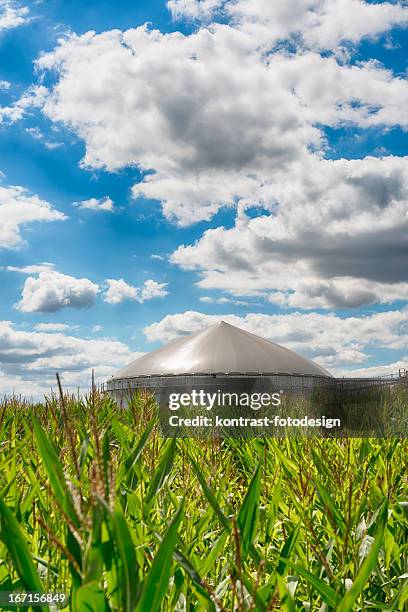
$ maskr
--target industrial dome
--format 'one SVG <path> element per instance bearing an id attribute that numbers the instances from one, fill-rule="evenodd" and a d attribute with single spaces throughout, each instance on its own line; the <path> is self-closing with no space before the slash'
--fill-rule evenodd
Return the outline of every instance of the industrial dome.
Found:
<path id="1" fill-rule="evenodd" d="M 139 358 L 116 373 L 112 380 L 130 379 L 140 377 L 148 377 L 225 374 L 230 375 L 260 375 L 285 374 L 318 377 L 332 377 L 328 371 L 311 361 L 286 348 L 225 322 L 221 321 L 201 331 L 174 341 L 169 344 Z"/>

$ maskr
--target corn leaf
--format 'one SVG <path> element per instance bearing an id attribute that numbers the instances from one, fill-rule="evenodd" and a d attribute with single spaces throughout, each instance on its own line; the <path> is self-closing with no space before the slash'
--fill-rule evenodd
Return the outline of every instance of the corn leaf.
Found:
<path id="1" fill-rule="evenodd" d="M 162 540 L 146 579 L 143 588 L 142 595 L 137 608 L 138 612 L 159 612 L 161 604 L 168 587 L 173 553 L 177 538 L 177 531 L 182 518 L 184 503 L 182 503 Z"/>
<path id="2" fill-rule="evenodd" d="M 385 526 L 387 521 L 388 509 L 388 504 L 385 502 L 379 517 L 380 523 L 376 536 L 368 554 L 363 563 L 357 575 L 351 588 L 345 595 L 340 603 L 339 609 L 343 612 L 349 612 L 353 610 L 355 602 L 362 592 L 368 579 L 376 564 L 379 552 L 382 545 Z"/>
<path id="3" fill-rule="evenodd" d="M 259 464 L 250 483 L 248 490 L 238 514 L 237 523 L 240 532 L 243 557 L 247 555 L 249 549 L 253 542 L 255 535 L 258 521 L 259 511 L 260 485 L 261 479 L 261 466 Z"/>
<path id="4" fill-rule="evenodd" d="M 0 501 L 1 533 L 1 538 L 5 544 L 12 559 L 15 568 L 27 590 L 35 592 L 44 592 L 43 586 L 34 565 L 27 545 L 27 541 L 19 524 L 12 511 L 6 505 L 1 498 Z"/>
<path id="5" fill-rule="evenodd" d="M 177 438 L 171 438 L 166 443 L 163 449 L 159 463 L 152 476 L 145 500 L 145 503 L 148 507 L 152 502 L 157 494 L 164 484 L 170 472 L 173 463 Z"/>

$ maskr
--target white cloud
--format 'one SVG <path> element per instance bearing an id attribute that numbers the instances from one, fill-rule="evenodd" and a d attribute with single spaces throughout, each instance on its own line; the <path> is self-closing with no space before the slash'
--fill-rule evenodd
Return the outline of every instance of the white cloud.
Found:
<path id="1" fill-rule="evenodd" d="M 42 221 L 47 222 L 51 221 L 64 220 L 67 218 L 63 213 L 56 210 L 47 202 L 39 198 L 39 196 L 30 194 L 25 188 L 18 186 L 0 186 L 0 248 L 20 248 L 26 244 L 21 235 L 22 228 L 27 224 Z"/>
<path id="2" fill-rule="evenodd" d="M 310 25 L 307 29 L 304 37 L 307 44 L 317 46 L 321 48 L 334 48 L 343 41 L 349 41 L 355 43 L 366 37 L 372 38 L 396 26 L 406 26 L 408 22 L 408 10 L 402 3 L 394 2 L 369 3 L 361 0 L 326 0 L 324 4 L 316 2 L 320 10 L 319 18 L 315 20 L 308 16 Z"/>
<path id="3" fill-rule="evenodd" d="M 108 287 L 104 295 L 104 301 L 110 304 L 119 304 L 126 300 L 133 300 L 141 303 L 156 298 L 162 298 L 168 295 L 168 291 L 164 288 L 168 285 L 165 283 L 159 283 L 151 279 L 145 281 L 141 287 L 136 287 L 126 283 L 123 278 L 118 280 L 112 279 L 107 279 L 105 282 Z"/>
<path id="4" fill-rule="evenodd" d="M 36 140 L 41 142 L 46 148 L 52 150 L 63 146 L 63 143 L 47 139 L 43 132 L 37 127 L 28 127 L 25 131 Z"/>
<path id="5" fill-rule="evenodd" d="M 28 277 L 24 282 L 21 299 L 14 307 L 23 312 L 41 312 L 45 313 L 55 312 L 65 307 L 80 308 L 85 308 L 93 305 L 100 290 L 99 285 L 86 278 L 78 278 L 58 272 L 54 269 L 53 264 L 43 263 L 44 264 L 21 266 L 4 266 L 4 270 L 37 275 Z M 159 283 L 151 279 L 147 280 L 139 287 L 135 287 L 127 283 L 122 279 L 107 279 L 104 283 L 104 290 L 103 295 L 104 301 L 110 304 L 118 304 L 128 299 L 143 303 L 148 300 L 165 297 L 169 293 L 166 289 L 167 283 Z"/>
<path id="6" fill-rule="evenodd" d="M 147 173 L 142 181 L 133 187 L 133 196 L 162 200 L 165 215 L 183 225 L 209 218 L 222 206 L 259 201 L 266 185 L 282 183 L 294 167 L 318 162 L 326 146 L 321 126 L 339 127 L 345 124 L 362 127 L 408 125 L 408 82 L 375 62 L 350 63 L 300 47 L 294 53 L 283 50 L 265 53 L 256 33 L 234 25 L 216 24 L 187 36 L 178 32 L 165 34 L 142 27 L 124 32 L 117 30 L 97 34 L 89 32 L 81 36 L 73 35 L 61 41 L 58 47 L 38 60 L 39 69 L 56 71 L 60 80 L 45 98 L 44 113 L 53 120 L 63 122 L 78 134 L 86 143 L 84 166 L 113 170 L 134 165 Z M 284 12 L 286 21 L 294 20 L 295 12 L 280 8 L 272 8 L 272 22 L 276 11 Z M 335 12 L 337 4 L 332 1 L 321 11 L 325 18 Z M 280 7 L 282 3 L 267 2 L 260 15 L 268 15 L 268 6 Z M 405 14 L 400 7 L 387 5 L 391 14 Z M 239 9 L 238 4 L 230 4 L 230 11 Z"/>
<path id="7" fill-rule="evenodd" d="M 408 261 L 405 245 L 408 228 L 408 158 L 382 158 L 330 161 L 316 160 L 312 163 L 300 164 L 276 183 L 262 186 L 262 201 L 272 212 L 252 219 L 240 210 L 234 227 L 210 229 L 193 245 L 181 246 L 171 255 L 171 261 L 187 269 L 200 270 L 203 276 L 198 284 L 201 288 L 228 291 L 235 295 L 262 295 L 278 305 L 299 308 L 354 308 L 366 304 L 408 299 Z"/>
<path id="8" fill-rule="evenodd" d="M 18 267 L 20 266 L 5 266 L 1 268 L 8 271 L 16 272 L 24 274 L 38 274 L 41 272 L 52 270 L 54 268 L 54 264 L 48 262 L 44 262 L 40 264 L 29 265 Z"/>
<path id="9" fill-rule="evenodd" d="M 250 302 L 223 297 L 202 296 L 199 299 L 201 302 L 211 304 L 229 304 L 249 306 L 252 305 Z"/>
<path id="10" fill-rule="evenodd" d="M 84 167 L 116 170 L 128 166 L 138 167 L 145 176 L 132 190 L 133 196 L 161 200 L 165 216 L 183 225 L 210 218 L 223 206 L 237 207 L 236 227 L 209 229 L 195 245 L 183 245 L 171 257 L 172 263 L 201 272 L 200 287 L 206 290 L 220 289 L 236 296 L 257 295 L 283 307 L 308 308 L 355 307 L 408 299 L 407 255 L 404 241 L 408 227 L 408 158 L 324 159 L 329 147 L 323 127 L 373 128 L 408 127 L 408 81 L 375 61 L 357 62 L 350 44 L 406 24 L 408 8 L 396 2 L 367 3 L 356 0 L 290 0 L 285 3 L 255 0 L 183 2 L 175 0 L 168 5 L 174 14 L 217 19 L 218 11 L 223 18 L 186 36 L 179 32 L 165 34 L 145 27 L 66 36 L 53 51 L 38 58 L 38 72 L 54 71 L 57 78 L 51 90 L 37 86 L 13 106 L 16 114 L 40 105 L 47 117 L 72 129 L 85 143 Z M 107 300 L 140 299 L 140 289 L 126 284 L 108 287 Z M 260 204 L 270 213 L 250 220 L 245 210 L 253 204 Z M 92 199 L 90 207 L 101 206 Z"/>
<path id="11" fill-rule="evenodd" d="M 242 192 L 246 194 L 259 184 L 248 173 L 276 167 L 283 168 L 292 159 L 300 156 L 309 143 L 319 143 L 320 131 L 299 121 L 300 107 L 296 97 L 278 84 L 265 62 L 249 48 L 240 34 L 231 29 L 214 33 L 204 30 L 188 37 L 177 33 L 166 35 L 142 27 L 125 32 L 113 31 L 97 35 L 90 33 L 69 38 L 52 53 L 43 56 L 38 63 L 40 68 L 57 70 L 61 77 L 44 106 L 45 113 L 54 121 L 62 121 L 74 129 L 86 142 L 85 165 L 115 170 L 127 165 L 137 165 L 144 170 L 155 169 L 141 184 L 134 188 L 133 195 L 164 199 L 164 213 L 185 223 L 195 219 L 208 218 L 223 204 L 232 204 Z"/>
<path id="12" fill-rule="evenodd" d="M 65 307 L 82 308 L 91 306 L 94 302 L 99 291 L 98 285 L 85 278 L 80 279 L 51 270 L 38 273 L 38 277 L 28 277 L 25 281 L 23 288 L 21 300 L 16 304 L 16 308 L 23 312 L 55 312 Z"/>
<path id="13" fill-rule="evenodd" d="M 357 43 L 364 38 L 374 38 L 396 26 L 405 26 L 408 22 L 408 11 L 402 2 L 382 2 L 370 3 L 360 0 L 287 0 L 283 2 L 272 2 L 268 0 L 169 0 L 167 4 L 175 20 L 183 17 L 206 22 L 211 18 L 216 18 L 217 14 L 225 20 L 227 16 L 235 26 L 257 38 L 259 44 L 270 44 L 299 35 L 304 46 L 322 49 L 335 49 L 344 42 Z"/>
<path id="14" fill-rule="evenodd" d="M 28 22 L 29 18 L 28 16 L 29 12 L 28 7 L 23 6 L 12 0 L 0 0 L 0 32 L 20 26 Z"/>
<path id="15" fill-rule="evenodd" d="M 37 86 L 31 86 L 26 91 L 19 99 L 10 106 L 4 107 L 0 107 L 0 125 L 2 122 L 9 123 L 13 123 L 22 119 L 30 110 L 42 107 L 46 100 L 49 93 L 47 88 L 42 85 Z"/>
<path id="16" fill-rule="evenodd" d="M 373 60 L 353 65 L 342 64 L 334 57 L 321 57 L 318 53 L 306 52 L 296 55 L 274 54 L 271 65 L 278 75 L 281 86 L 293 91 L 301 102 L 303 119 L 314 124 L 319 123 L 329 126 L 355 125 L 362 128 L 395 125 L 408 126 L 408 81 L 404 78 L 396 77 L 391 70 L 385 69 L 380 63 Z M 383 96 L 387 96 L 386 102 Z"/>
<path id="17" fill-rule="evenodd" d="M 174 19 L 187 18 L 193 20 L 202 20 L 206 21 L 214 15 L 221 7 L 224 4 L 225 0 L 168 0 L 167 5 Z"/>
<path id="18" fill-rule="evenodd" d="M 201 302 L 206 303 L 213 303 L 222 304 L 227 303 L 230 301 L 229 299 L 224 297 L 218 298 L 214 298 L 210 296 L 203 296 L 199 298 Z"/>
<path id="19" fill-rule="evenodd" d="M 168 291 L 165 289 L 168 283 L 159 283 L 151 279 L 146 280 L 141 288 L 139 301 L 142 303 L 145 301 L 150 300 L 156 298 L 163 298 L 168 295 Z"/>
<path id="20" fill-rule="evenodd" d="M 104 295 L 104 301 L 110 304 L 118 304 L 128 299 L 132 300 L 136 300 L 138 296 L 138 289 L 125 282 L 124 279 L 114 280 L 116 279 L 107 279 L 105 282 L 108 287 Z"/>
<path id="21" fill-rule="evenodd" d="M 408 355 L 402 358 L 402 359 L 392 363 L 384 365 L 373 366 L 364 368 L 357 368 L 352 370 L 342 369 L 341 368 L 332 370 L 332 372 L 335 376 L 342 377 L 360 377 L 364 378 L 369 377 L 398 375 L 400 370 L 407 370 L 408 359 Z"/>
<path id="22" fill-rule="evenodd" d="M 230 3 L 231 12 L 239 22 L 243 28 L 263 34 L 266 40 L 275 40 L 293 34 L 300 34 L 305 45 L 322 49 L 335 49 L 340 44 L 347 41 L 355 43 L 366 37 L 372 38 L 396 26 L 405 26 L 408 21 L 408 10 L 402 4 L 385 2 L 377 3 L 369 3 L 359 0 L 292 0 L 284 4 L 271 3 L 266 0 L 238 0 L 236 4 Z M 267 31 L 272 25 L 272 32 Z"/>
<path id="23" fill-rule="evenodd" d="M 11 85 L 12 84 L 8 81 L 4 80 L 0 80 L 0 90 L 6 90 L 10 89 Z"/>
<path id="24" fill-rule="evenodd" d="M 234 205 L 238 200 L 256 201 L 259 197 L 258 192 L 260 185 L 260 179 L 234 171 L 222 172 L 209 170 L 204 173 L 195 176 L 187 175 L 179 175 L 149 174 L 143 181 L 132 188 L 132 193 L 135 198 L 144 197 L 162 201 L 164 214 L 172 221 L 177 221 L 179 225 L 186 226 L 199 221 L 210 219 L 221 207 Z"/>
<path id="25" fill-rule="evenodd" d="M 126 345 L 113 339 L 88 339 L 71 336 L 59 332 L 21 331 L 9 321 L 1 321 L 0 326 L 0 394 L 15 392 L 27 396 L 41 397 L 43 393 L 48 393 L 51 387 L 55 388 L 55 371 L 61 372 L 64 389 L 76 392 L 79 386 L 83 391 L 89 390 L 91 379 L 91 372 L 94 368 L 97 383 L 105 381 L 119 369 L 142 354 L 132 353 Z"/>
<path id="26" fill-rule="evenodd" d="M 92 198 L 78 202 L 74 202 L 73 205 L 78 207 L 82 209 L 85 209 L 97 211 L 114 212 L 115 209 L 114 204 L 110 197 L 107 196 L 99 199 L 95 198 Z"/>
<path id="27" fill-rule="evenodd" d="M 344 366 L 354 367 L 366 361 L 373 350 L 385 347 L 390 350 L 408 350 L 408 308 L 401 311 L 382 312 L 354 317 L 342 318 L 335 314 L 302 313 L 280 314 L 273 315 L 252 313 L 242 316 L 230 314 L 222 315 L 209 315 L 194 311 L 165 316 L 162 320 L 145 327 L 144 333 L 149 341 L 158 341 L 166 343 L 177 338 L 200 330 L 221 320 L 226 321 L 302 354 L 329 368 Z"/>
<path id="28" fill-rule="evenodd" d="M 35 331 L 50 333 L 55 332 L 62 332 L 67 331 L 73 327 L 71 326 L 66 324 L 58 323 L 39 323 L 34 326 Z"/>

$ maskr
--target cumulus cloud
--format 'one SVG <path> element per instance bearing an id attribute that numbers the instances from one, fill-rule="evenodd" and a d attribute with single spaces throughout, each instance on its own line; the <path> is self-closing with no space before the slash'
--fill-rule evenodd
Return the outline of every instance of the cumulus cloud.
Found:
<path id="1" fill-rule="evenodd" d="M 51 270 L 40 272 L 37 277 L 30 276 L 26 279 L 23 287 L 21 299 L 15 307 L 22 312 L 39 312 L 48 313 L 55 312 L 63 308 L 70 307 L 79 309 L 91 306 L 94 302 L 99 291 L 99 286 L 88 279 L 84 278 L 77 278 Z"/>
<path id="2" fill-rule="evenodd" d="M 104 301 L 110 304 L 119 304 L 126 300 L 132 300 L 141 303 L 154 298 L 162 298 L 168 295 L 168 291 L 164 288 L 168 285 L 165 283 L 159 283 L 151 279 L 145 281 L 141 287 L 136 287 L 126 283 L 123 278 L 118 280 L 112 279 L 107 279 L 105 282 L 107 286 L 104 296 Z"/>
<path id="3" fill-rule="evenodd" d="M 0 0 L 0 32 L 20 26 L 28 22 L 29 18 L 29 11 L 28 7 L 22 5 L 12 0 Z"/>
<path id="4" fill-rule="evenodd" d="M 195 20 L 207 21 L 211 18 L 229 18 L 235 26 L 252 35 L 257 37 L 258 41 L 270 44 L 289 38 L 298 36 L 306 47 L 329 49 L 335 49 L 341 44 L 346 42 L 357 43 L 364 38 L 373 38 L 396 26 L 405 26 L 408 22 L 408 10 L 401 2 L 388 2 L 370 3 L 360 0 L 286 0 L 286 2 L 272 2 L 268 0 L 168 0 L 167 5 L 175 19 L 184 18 Z"/>
<path id="5" fill-rule="evenodd" d="M 106 281 L 107 289 L 104 295 L 104 299 L 106 303 L 113 304 L 118 304 L 128 299 L 133 300 L 137 299 L 138 293 L 138 289 L 125 282 L 124 279 L 114 280 L 116 279 L 107 279 Z"/>
<path id="6" fill-rule="evenodd" d="M 340 43 L 347 42 L 356 43 L 366 37 L 372 38 L 396 26 L 405 26 L 408 21 L 408 10 L 402 3 L 394 2 L 369 3 L 361 0 L 293 0 L 283 3 L 272 3 L 267 0 L 239 0 L 227 4 L 230 14 L 236 18 L 242 27 L 252 32 L 256 31 L 267 40 L 279 40 L 291 34 L 299 34 L 305 45 L 322 49 L 335 49 Z"/>
<path id="7" fill-rule="evenodd" d="M 30 110 L 36 109 L 42 107 L 49 93 L 47 88 L 42 85 L 37 86 L 32 86 L 28 88 L 20 98 L 15 101 L 12 105 L 4 107 L 0 107 L 0 124 L 3 123 L 10 124 L 20 120 L 27 115 Z M 52 147 L 54 143 L 49 143 Z M 38 134 L 39 130 L 34 132 Z"/>
<path id="8" fill-rule="evenodd" d="M 73 205 L 79 208 L 84 209 L 96 211 L 114 212 L 115 209 L 114 204 L 110 197 L 106 196 L 100 199 L 92 198 L 78 202 L 74 202 Z"/>
<path id="9" fill-rule="evenodd" d="M 210 315 L 195 311 L 187 311 L 183 313 L 165 316 L 162 320 L 145 327 L 144 333 L 149 341 L 159 341 L 165 343 L 187 334 L 193 333 L 221 320 L 226 321 L 298 352 L 328 368 L 344 366 L 354 367 L 367 361 L 372 351 L 381 348 L 392 350 L 408 350 L 408 308 L 401 311 L 390 311 L 352 317 L 342 318 L 335 314 L 301 313 L 297 312 L 289 314 L 262 314 L 252 313 L 242 316 L 230 314 L 222 315 Z"/>
<path id="10" fill-rule="evenodd" d="M 167 5 L 172 14 L 173 18 L 176 19 L 185 18 L 193 20 L 205 20 L 205 21 L 214 16 L 214 14 L 220 10 L 225 2 L 225 0 L 168 0 Z"/>
<path id="11" fill-rule="evenodd" d="M 115 170 L 127 166 L 138 166 L 145 174 L 144 179 L 133 187 L 133 196 L 162 200 L 164 214 L 183 225 L 210 218 L 223 206 L 258 202 L 266 184 L 282 182 L 292 167 L 320 161 L 326 145 L 322 126 L 338 127 L 345 124 L 362 127 L 408 125 L 408 83 L 374 61 L 356 64 L 301 46 L 293 52 L 262 47 L 256 32 L 248 31 L 233 23 L 215 24 L 186 36 L 178 32 L 167 34 L 141 27 L 123 32 L 117 30 L 68 36 L 52 51 L 37 60 L 40 71 L 55 70 L 59 78 L 56 85 L 45 97 L 43 110 L 51 120 L 62 122 L 73 130 L 85 141 L 86 151 L 83 163 L 87 167 Z M 275 11 L 285 13 L 285 21 L 295 21 L 296 11 L 286 9 L 283 3 L 255 3 L 249 14 L 258 10 L 262 19 L 271 12 L 271 22 L 275 21 Z M 322 8 L 322 14 L 337 23 L 336 2 Z M 387 5 L 389 13 L 402 22 L 406 11 L 399 6 Z M 241 7 L 244 16 L 245 3 L 226 4 L 231 13 Z M 377 6 L 356 2 L 366 10 L 375 12 Z M 383 16 L 381 22 L 386 30 L 392 22 Z"/>
<path id="12" fill-rule="evenodd" d="M 88 33 L 81 37 L 73 36 L 39 60 L 39 68 L 57 70 L 61 78 L 44 105 L 44 111 L 51 119 L 69 124 L 86 142 L 85 165 L 115 170 L 127 165 L 137 164 L 142 170 L 155 169 L 144 182 L 134 188 L 133 194 L 165 200 L 164 212 L 186 223 L 195 219 L 208 218 L 224 203 L 233 203 L 240 191 L 247 193 L 256 184 L 247 173 L 264 168 L 285 167 L 286 163 L 302 154 L 306 144 L 319 142 L 319 131 L 299 121 L 300 105 L 294 96 L 276 83 L 273 73 L 263 61 L 251 52 L 232 30 L 225 35 L 204 30 L 187 37 L 179 33 L 166 35 L 140 27 L 126 32 L 112 31 L 98 35 Z"/>
<path id="13" fill-rule="evenodd" d="M 271 207 L 271 212 L 251 219 L 241 210 L 234 227 L 210 229 L 194 244 L 179 247 L 171 256 L 171 261 L 187 269 L 201 270 L 202 277 L 198 284 L 201 288 L 226 290 L 236 295 L 262 295 L 275 304 L 298 308 L 354 308 L 367 304 L 408 299 L 408 256 L 405 244 L 408 227 L 408 158 L 389 157 L 381 159 L 319 161 L 300 166 L 276 184 L 272 183 L 263 187 L 263 201 Z"/>
<path id="14" fill-rule="evenodd" d="M 90 386 L 92 368 L 94 369 L 97 383 L 105 381 L 119 368 L 141 355 L 141 353 L 132 353 L 126 345 L 113 339 L 87 339 L 64 334 L 59 331 L 52 332 L 49 327 L 46 333 L 40 330 L 32 331 L 23 331 L 8 321 L 0 321 L 0 393 L 5 394 L 20 393 L 25 396 L 41 396 L 55 386 L 55 371 L 61 372 L 64 388 L 75 392 L 79 386 L 85 392 Z"/>
<path id="15" fill-rule="evenodd" d="M 28 190 L 20 186 L 4 186 L 0 185 L 0 249 L 5 248 L 9 249 L 22 247 L 26 244 L 21 235 L 22 228 L 27 224 L 43 221 L 47 222 L 61 220 L 68 218 L 61 212 L 57 210 L 49 203 L 43 200 L 38 196 L 29 193 Z"/>
<path id="16" fill-rule="evenodd" d="M 80 309 L 92 306 L 101 290 L 99 285 L 86 278 L 78 278 L 56 271 L 51 263 L 38 264 L 22 266 L 3 266 L 3 270 L 37 276 L 28 276 L 23 285 L 21 299 L 15 306 L 19 311 L 26 312 L 50 313 L 69 307 Z M 168 295 L 167 283 L 160 283 L 151 279 L 146 280 L 139 288 L 129 284 L 123 279 L 105 279 L 103 287 L 103 300 L 110 304 L 118 304 L 126 300 L 131 300 L 141 303 L 156 298 L 162 298 Z M 46 324 L 41 324 L 44 332 Z"/>
<path id="17" fill-rule="evenodd" d="M 139 301 L 143 302 L 151 299 L 158 298 L 162 298 L 169 294 L 166 289 L 167 283 L 159 283 L 151 279 L 146 280 L 141 288 Z"/>
<path id="18" fill-rule="evenodd" d="M 194 244 L 181 246 L 171 257 L 172 263 L 201 272 L 199 286 L 206 290 L 221 289 L 235 295 L 261 296 L 280 307 L 305 308 L 357 308 L 366 304 L 387 303 L 408 298 L 407 258 L 406 247 L 408 182 L 406 157 L 365 158 L 360 160 L 324 159 L 329 147 L 324 128 L 408 128 L 408 81 L 375 61 L 357 62 L 352 45 L 407 23 L 408 8 L 397 2 L 370 3 L 359 0 L 293 0 L 283 3 L 260 0 L 210 1 L 174 0 L 168 4 L 173 14 L 213 20 L 187 36 L 180 32 L 164 33 L 144 27 L 68 36 L 36 62 L 39 72 L 55 71 L 55 83 L 49 90 L 42 86 L 34 88 L 13 107 L 16 114 L 39 104 L 47 117 L 72 129 L 85 143 L 84 167 L 114 171 L 130 165 L 142 171 L 143 179 L 132 187 L 133 196 L 161 200 L 165 217 L 182 225 L 209 219 L 223 206 L 237 207 L 236 226 L 209 230 Z M 107 300 L 138 299 L 138 289 L 128 285 L 108 287 Z M 248 207 L 261 204 L 266 213 L 254 219 L 246 214 Z"/>

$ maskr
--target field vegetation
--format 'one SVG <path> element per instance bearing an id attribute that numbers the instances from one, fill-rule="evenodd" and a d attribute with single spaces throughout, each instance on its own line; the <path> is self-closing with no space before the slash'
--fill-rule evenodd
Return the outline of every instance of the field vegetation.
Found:
<path id="1" fill-rule="evenodd" d="M 135 396 L 127 410 L 120 410 L 110 398 L 94 392 L 84 399 L 51 397 L 35 405 L 14 398 L 0 404 L 0 591 L 68 592 L 70 609 L 77 612 L 96 611 L 253 611 L 407 610 L 408 598 L 408 443 L 407 439 L 343 439 L 311 437 L 298 439 L 162 439 L 157 429 L 157 407 L 151 397 Z"/>

